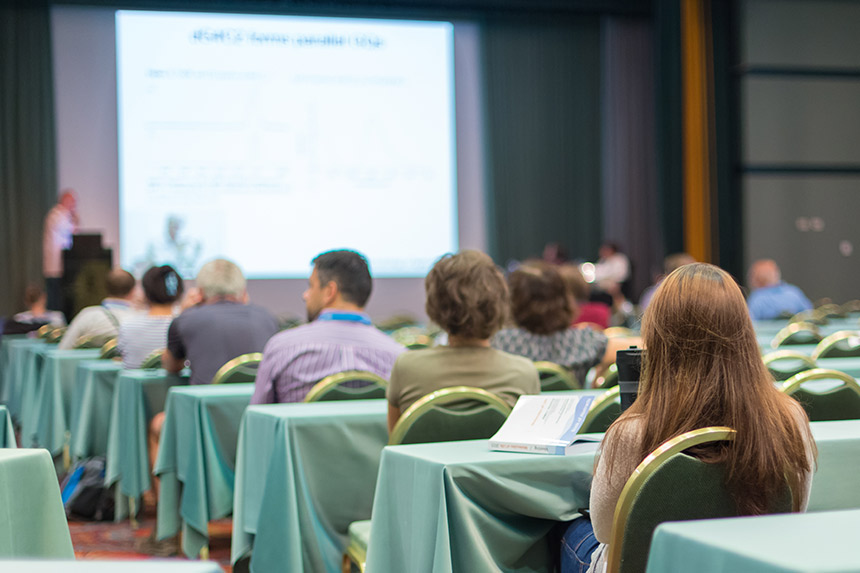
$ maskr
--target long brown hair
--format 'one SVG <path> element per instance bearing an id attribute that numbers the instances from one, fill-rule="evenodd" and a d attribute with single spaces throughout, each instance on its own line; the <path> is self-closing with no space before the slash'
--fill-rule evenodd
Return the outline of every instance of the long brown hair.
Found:
<path id="1" fill-rule="evenodd" d="M 733 444 L 702 452 L 699 458 L 726 464 L 726 485 L 742 515 L 764 514 L 785 491 L 786 477 L 796 493 L 810 467 L 804 444 L 813 441 L 798 424 L 802 411 L 794 401 L 777 390 L 763 362 L 741 290 L 729 274 L 713 265 L 697 263 L 683 266 L 671 273 L 659 287 L 643 318 L 641 335 L 646 349 L 637 401 L 607 430 L 606 441 L 609 467 L 613 467 L 613 437 L 622 425 L 638 419 L 642 428 L 638 454 L 640 461 L 666 440 L 697 428 L 722 425 L 734 428 L 738 433 Z"/>

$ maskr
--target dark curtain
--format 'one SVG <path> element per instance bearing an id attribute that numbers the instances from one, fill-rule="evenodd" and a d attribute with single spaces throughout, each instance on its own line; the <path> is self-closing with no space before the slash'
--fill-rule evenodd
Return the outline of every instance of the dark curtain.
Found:
<path id="1" fill-rule="evenodd" d="M 663 246 L 658 207 L 654 105 L 653 40 L 651 20 L 609 17 L 603 21 L 603 177 L 603 234 L 605 239 L 617 242 L 630 259 L 633 267 L 633 283 L 634 303 L 645 287 L 651 284 L 652 274 L 661 270 Z"/>
<path id="2" fill-rule="evenodd" d="M 0 316 L 21 309 L 23 290 L 28 282 L 41 281 L 41 243 L 43 218 L 56 199 L 54 121 L 49 7 L 47 1 L 0 3 L 0 274 Z"/>
<path id="3" fill-rule="evenodd" d="M 488 242 L 491 253 L 498 263 L 540 255 L 546 242 L 560 242 L 573 257 L 591 258 L 596 254 L 601 232 L 600 167 L 600 26 L 598 17 L 581 17 L 570 21 L 487 22 L 482 30 L 485 79 L 485 116 L 488 195 Z"/>

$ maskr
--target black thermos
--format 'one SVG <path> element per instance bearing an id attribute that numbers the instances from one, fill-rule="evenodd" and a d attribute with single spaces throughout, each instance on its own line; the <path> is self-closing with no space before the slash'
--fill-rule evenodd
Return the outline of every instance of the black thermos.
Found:
<path id="1" fill-rule="evenodd" d="M 643 350 L 632 345 L 629 349 L 617 351 L 616 362 L 618 373 L 621 408 L 623 412 L 632 405 L 637 396 L 641 370 L 641 363 Z"/>

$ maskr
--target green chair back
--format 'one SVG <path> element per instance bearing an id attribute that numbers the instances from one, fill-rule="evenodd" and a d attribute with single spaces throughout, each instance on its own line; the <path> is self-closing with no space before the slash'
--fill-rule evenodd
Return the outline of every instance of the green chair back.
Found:
<path id="1" fill-rule="evenodd" d="M 120 356 L 119 350 L 117 346 L 117 338 L 111 338 L 104 343 L 101 348 L 100 355 L 100 359 L 111 359 L 116 358 Z"/>
<path id="2" fill-rule="evenodd" d="M 100 335 L 91 335 L 79 337 L 75 343 L 74 348 L 77 349 L 99 349 L 103 348 L 105 344 L 112 340 L 116 340 L 116 335 L 106 334 Z"/>
<path id="3" fill-rule="evenodd" d="M 620 401 L 620 388 L 616 385 L 605 392 L 593 402 L 585 419 L 578 433 L 582 434 L 587 433 L 604 433 L 609 427 L 622 413 Z"/>
<path id="4" fill-rule="evenodd" d="M 815 369 L 802 372 L 791 378 L 783 384 L 782 391 L 801 403 L 811 421 L 822 421 L 860 419 L 860 387 L 854 378 L 840 371 L 825 369 Z M 835 380 L 841 383 L 837 386 L 823 391 L 817 391 L 808 387 L 804 388 L 803 385 L 814 380 Z"/>
<path id="5" fill-rule="evenodd" d="M 577 380 L 574 374 L 560 365 L 546 361 L 537 361 L 534 364 L 538 372 L 542 392 L 579 389 L 583 386 Z"/>
<path id="6" fill-rule="evenodd" d="M 616 505 L 607 557 L 607 571 L 611 573 L 645 573 L 653 530 L 662 522 L 738 516 L 736 507 L 724 484 L 724 465 L 706 463 L 682 452 L 692 447 L 710 443 L 734 440 L 735 431 L 726 427 L 711 427 L 692 431 L 667 441 L 643 460 L 628 480 Z M 786 512 L 799 509 L 788 486 L 774 505 L 772 512 Z"/>
<path id="7" fill-rule="evenodd" d="M 161 348 L 163 349 L 158 349 L 149 354 L 142 362 L 140 368 L 143 369 L 157 369 L 161 367 L 161 361 L 163 353 L 165 349 Z"/>
<path id="8" fill-rule="evenodd" d="M 816 325 L 809 322 L 794 322 L 780 330 L 775 336 L 771 342 L 772 348 L 779 348 L 784 346 L 806 344 L 816 344 L 823 340 Z"/>
<path id="9" fill-rule="evenodd" d="M 763 357 L 764 363 L 768 368 L 775 381 L 784 381 L 801 372 L 815 368 L 816 366 L 815 360 L 801 353 L 785 349 L 771 352 Z"/>
<path id="10" fill-rule="evenodd" d="M 257 369 L 262 359 L 262 353 L 247 353 L 239 356 L 227 362 L 217 371 L 212 380 L 212 384 L 239 383 L 247 383 L 254 382 L 256 378 Z"/>
<path id="11" fill-rule="evenodd" d="M 45 336 L 45 341 L 50 344 L 59 344 L 66 330 L 66 327 L 60 327 L 54 328 Z"/>
<path id="12" fill-rule="evenodd" d="M 609 366 L 608 370 L 603 377 L 603 379 L 599 386 L 601 388 L 611 388 L 617 386 L 619 381 L 618 374 L 617 365 L 614 363 Z"/>
<path id="13" fill-rule="evenodd" d="M 391 432 L 389 444 L 406 444 L 481 439 L 489 438 L 498 431 L 512 409 L 503 399 L 483 389 L 464 386 L 458 386 L 438 390 L 419 399 L 405 411 Z"/>
<path id="14" fill-rule="evenodd" d="M 309 391 L 304 400 L 306 402 L 341 400 L 372 399 L 385 398 L 385 394 L 388 383 L 385 379 L 373 373 L 364 371 L 347 371 L 328 376 L 320 381 Z"/>
<path id="15" fill-rule="evenodd" d="M 823 358 L 848 357 L 860 357 L 860 332 L 854 331 L 839 331 L 828 336 L 819 342 L 812 354 L 812 359 L 817 360 Z"/>
<path id="16" fill-rule="evenodd" d="M 818 307 L 814 312 L 815 317 L 826 320 L 833 319 L 841 319 L 846 317 L 846 313 L 839 304 L 829 303 Z"/>

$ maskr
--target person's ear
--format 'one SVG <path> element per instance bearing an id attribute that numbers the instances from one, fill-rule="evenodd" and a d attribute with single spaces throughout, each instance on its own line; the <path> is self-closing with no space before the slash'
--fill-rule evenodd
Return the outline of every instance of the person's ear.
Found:
<path id="1" fill-rule="evenodd" d="M 329 305 L 336 300 L 338 295 L 339 291 L 336 281 L 330 281 L 322 288 L 324 302 L 327 307 Z"/>

